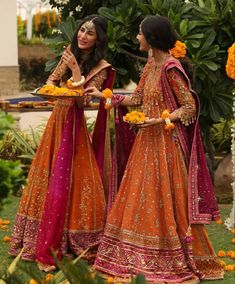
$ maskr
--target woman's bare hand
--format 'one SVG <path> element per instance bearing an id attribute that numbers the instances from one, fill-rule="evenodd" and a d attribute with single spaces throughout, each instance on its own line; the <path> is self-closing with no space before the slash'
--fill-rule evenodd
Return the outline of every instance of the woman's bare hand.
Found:
<path id="1" fill-rule="evenodd" d="M 94 97 L 100 99 L 104 98 L 103 97 L 102 91 L 101 93 L 96 87 L 87 87 L 84 91 L 84 95 Z"/>
<path id="2" fill-rule="evenodd" d="M 145 120 L 143 124 L 138 124 L 137 127 L 140 128 L 144 128 L 158 124 L 163 122 L 162 118 L 149 118 L 151 119 L 147 119 L 146 122 Z"/>
<path id="3" fill-rule="evenodd" d="M 80 67 L 78 66 L 77 61 L 74 55 L 68 47 L 64 50 L 62 57 L 63 62 L 67 65 L 69 69 L 73 71 L 74 70 Z"/>

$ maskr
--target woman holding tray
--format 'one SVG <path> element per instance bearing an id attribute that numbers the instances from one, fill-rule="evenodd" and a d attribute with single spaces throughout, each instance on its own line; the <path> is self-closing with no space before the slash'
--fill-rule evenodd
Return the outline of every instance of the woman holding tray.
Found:
<path id="1" fill-rule="evenodd" d="M 104 186 L 106 178 L 105 173 L 108 173 L 106 161 L 109 161 L 107 154 L 110 149 L 106 131 L 109 126 L 106 127 L 107 112 L 104 108 L 103 102 L 101 103 L 91 145 L 84 117 L 84 108 L 74 99 L 63 98 L 58 100 L 49 119 L 29 172 L 27 185 L 24 189 L 15 222 L 9 253 L 16 256 L 23 247 L 22 260 L 37 261 L 40 269 L 47 271 L 55 268 L 51 250 L 55 251 L 58 257 L 72 253 L 78 256 L 85 248 L 91 247 L 85 257 L 92 259 L 100 239 L 104 226 L 106 204 Z M 112 88 L 115 74 L 110 64 L 104 60 L 105 52 L 107 48 L 107 23 L 101 16 L 93 15 L 83 19 L 74 35 L 70 46 L 66 48 L 57 67 L 48 79 L 47 84 L 70 88 L 74 90 L 89 87 L 94 87 L 99 92 L 106 88 Z"/>

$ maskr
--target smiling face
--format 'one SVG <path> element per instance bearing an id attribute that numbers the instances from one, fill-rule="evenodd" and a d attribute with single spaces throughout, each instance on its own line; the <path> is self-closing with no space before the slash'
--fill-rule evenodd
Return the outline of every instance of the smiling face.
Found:
<path id="1" fill-rule="evenodd" d="M 77 36 L 77 40 L 79 49 L 86 50 L 90 50 L 94 47 L 95 43 L 96 45 L 97 35 L 94 23 L 92 21 L 88 21 L 84 23 L 79 30 Z"/>
<path id="2" fill-rule="evenodd" d="M 139 29 L 139 32 L 136 37 L 139 42 L 140 45 L 139 48 L 141 51 L 148 51 L 150 47 L 145 38 L 141 30 L 141 26 Z"/>

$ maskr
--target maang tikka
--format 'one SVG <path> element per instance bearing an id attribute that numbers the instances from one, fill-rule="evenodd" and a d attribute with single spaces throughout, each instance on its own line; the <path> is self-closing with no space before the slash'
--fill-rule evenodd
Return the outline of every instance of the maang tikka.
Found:
<path id="1" fill-rule="evenodd" d="M 92 20 L 86 22 L 81 26 L 87 31 L 89 31 L 93 29 L 94 27 L 95 29 L 95 25 Z"/>

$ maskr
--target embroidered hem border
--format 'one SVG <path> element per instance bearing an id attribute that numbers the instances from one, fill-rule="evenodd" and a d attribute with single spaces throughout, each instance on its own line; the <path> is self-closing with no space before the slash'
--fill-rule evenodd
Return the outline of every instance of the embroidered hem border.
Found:
<path id="1" fill-rule="evenodd" d="M 169 250 L 151 249 L 134 246 L 106 236 L 104 236 L 100 245 L 95 263 L 95 268 L 100 271 L 108 274 L 125 278 L 141 273 L 145 275 L 147 281 L 154 282 L 180 282 L 191 279 L 195 276 L 195 273 L 188 268 L 188 265 L 186 260 L 185 253 L 182 249 Z"/>
<path id="2" fill-rule="evenodd" d="M 24 246 L 24 250 L 21 258 L 28 261 L 33 261 L 37 258 L 35 256 L 37 237 L 37 233 L 39 229 L 39 220 L 30 219 L 25 216 L 17 214 L 16 219 L 9 250 L 8 254 L 16 257 Z M 102 230 L 96 231 L 88 231 L 90 232 L 82 231 L 65 231 L 63 237 L 62 243 L 61 245 L 63 254 L 66 255 L 68 251 L 72 252 L 78 256 L 82 251 L 88 247 L 90 247 L 93 255 L 93 251 L 97 249 L 99 243 L 102 235 Z M 90 256 L 90 251 L 88 251 L 87 255 Z"/>

